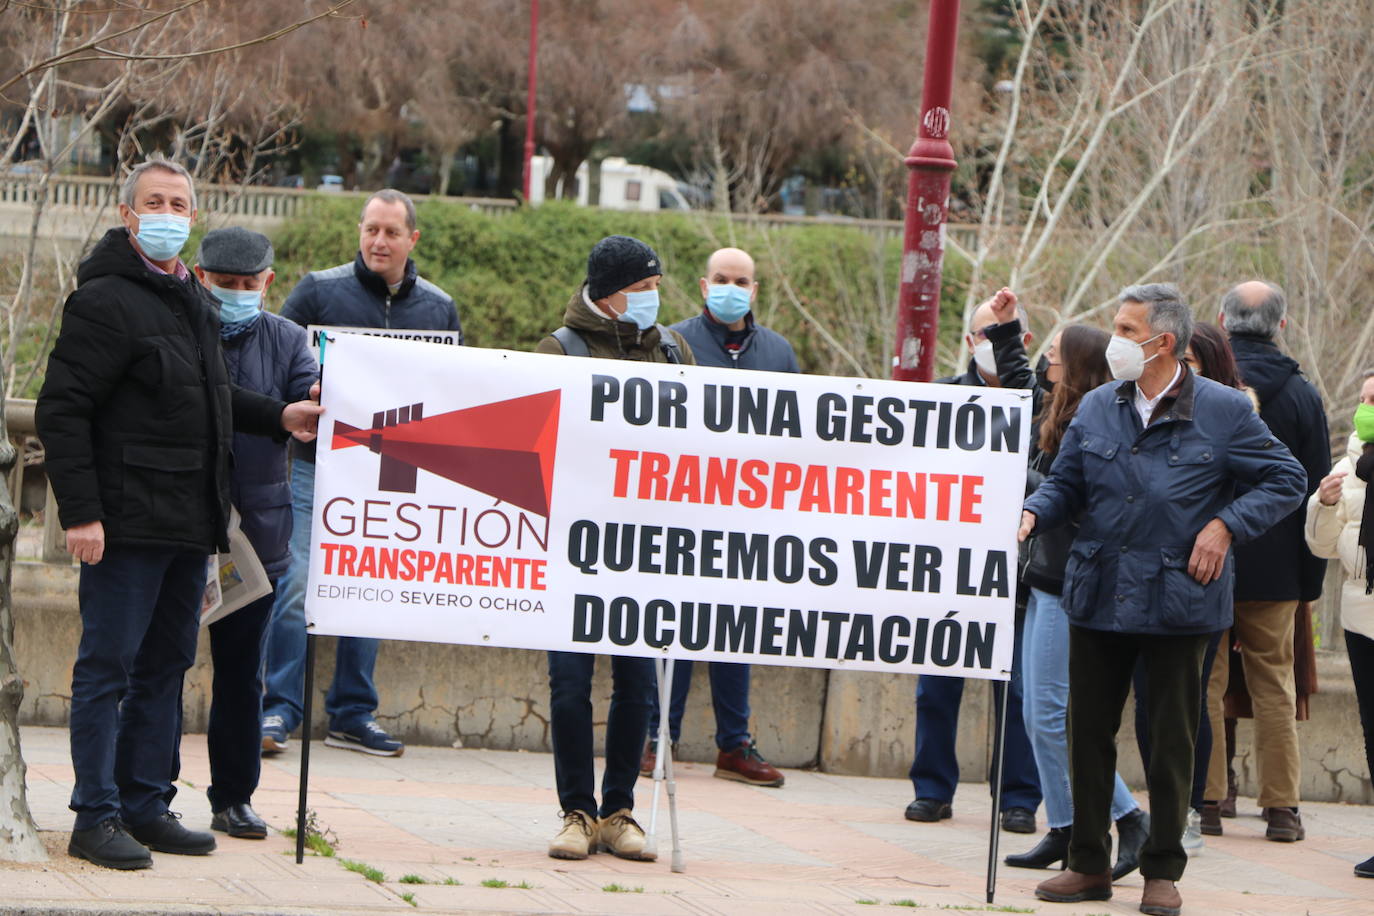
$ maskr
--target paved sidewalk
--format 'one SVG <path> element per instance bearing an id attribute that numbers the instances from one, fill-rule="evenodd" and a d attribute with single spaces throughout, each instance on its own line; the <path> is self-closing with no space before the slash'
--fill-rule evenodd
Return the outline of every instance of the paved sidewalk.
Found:
<path id="1" fill-rule="evenodd" d="M 551 759 L 543 754 L 412 747 L 396 760 L 313 745 L 310 807 L 335 841 L 336 858 L 308 855 L 303 866 L 294 865 L 294 842 L 274 832 L 265 842 L 220 838 L 218 852 L 201 858 L 156 854 L 153 869 L 122 874 L 71 859 L 64 853 L 71 819 L 66 807 L 72 779 L 65 730 L 27 727 L 21 736 L 29 766 L 30 803 L 53 856 L 45 865 L 0 865 L 0 913 L 469 913 L 746 914 L 873 914 L 913 907 L 1076 916 L 1136 913 L 1142 881 L 1137 873 L 1118 883 L 1113 901 L 1075 906 L 1036 901 L 1032 888 L 1050 873 L 1000 868 L 996 904 L 986 908 L 983 895 L 989 801 L 982 786 L 962 785 L 953 820 L 934 825 L 905 822 L 901 813 L 912 796 L 909 782 L 788 770 L 785 789 L 764 789 L 712 778 L 711 764 L 682 764 L 678 779 L 685 873 L 671 873 L 665 796 L 658 863 L 635 863 L 600 854 L 580 863 L 549 859 L 544 850 L 558 826 Z M 1374 914 L 1374 881 L 1353 877 L 1352 865 L 1374 853 L 1374 808 L 1321 804 L 1302 807 L 1308 840 L 1291 845 L 1266 842 L 1254 803 L 1242 800 L 1242 818 L 1225 821 L 1226 837 L 1211 838 L 1184 878 L 1185 915 Z M 284 755 L 266 761 L 255 808 L 277 829 L 293 826 L 299 742 Z M 209 809 L 202 790 L 208 778 L 204 736 L 187 735 L 182 748 L 184 782 L 174 806 L 191 826 L 208 827 Z M 653 784 L 641 781 L 636 815 L 647 828 Z M 1002 833 L 1002 853 L 1026 850 L 1037 838 Z M 346 859 L 383 872 L 380 883 L 345 868 Z"/>

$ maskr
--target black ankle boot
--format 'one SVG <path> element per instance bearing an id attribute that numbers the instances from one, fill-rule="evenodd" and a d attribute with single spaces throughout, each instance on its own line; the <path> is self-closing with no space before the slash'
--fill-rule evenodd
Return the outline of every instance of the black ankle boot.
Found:
<path id="1" fill-rule="evenodd" d="M 1116 881 L 1133 871 L 1139 866 L 1139 853 L 1149 835 L 1150 823 L 1148 814 L 1138 808 L 1116 821 L 1119 838 L 1117 859 L 1112 871 L 1112 880 Z"/>
<path id="2" fill-rule="evenodd" d="M 1061 869 L 1065 868 L 1070 836 L 1070 827 L 1051 828 L 1032 850 L 1023 854 L 1006 856 L 1004 862 L 1011 867 L 1048 869 L 1058 864 Z"/>

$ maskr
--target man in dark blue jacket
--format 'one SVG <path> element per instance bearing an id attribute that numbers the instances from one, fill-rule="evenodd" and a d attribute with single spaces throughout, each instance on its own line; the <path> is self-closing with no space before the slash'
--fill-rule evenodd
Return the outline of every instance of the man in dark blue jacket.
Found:
<path id="1" fill-rule="evenodd" d="M 780 334 L 758 324 L 752 310 L 758 291 L 755 263 L 749 254 L 737 248 L 723 248 L 713 253 L 707 261 L 706 274 L 698 280 L 704 303 L 702 312 L 673 326 L 687 341 L 699 365 L 784 372 L 800 372 L 793 346 Z M 785 776 L 760 755 L 749 731 L 750 665 L 711 661 L 709 669 L 718 753 L 714 776 L 762 786 L 782 787 Z M 674 746 L 678 740 L 691 680 L 692 662 L 679 660 L 675 665 L 669 712 L 669 731 Z M 646 776 L 654 770 L 660 711 L 655 690 L 648 739 L 640 770 Z"/>
<path id="2" fill-rule="evenodd" d="M 278 582 L 290 563 L 291 493 L 287 477 L 286 442 L 236 433 L 233 445 L 235 460 L 230 479 L 231 502 L 240 515 L 240 524 L 273 587 L 269 593 L 208 626 L 213 666 L 212 696 L 207 734 L 211 781 L 207 791 L 212 809 L 211 828 L 236 837 L 258 839 L 266 837 L 266 825 L 250 806 L 260 776 L 261 666 L 263 644 Z M 206 233 L 197 254 L 196 275 L 220 303 L 220 336 L 230 379 L 237 386 L 288 401 L 305 399 L 319 374 L 307 346 L 306 331 L 294 323 L 262 309 L 264 294 L 273 281 L 273 249 L 266 235 L 240 228 L 227 228 Z"/>
<path id="3" fill-rule="evenodd" d="M 409 254 L 419 239 L 414 204 L 403 192 L 387 189 L 374 193 L 364 204 L 359 224 L 359 251 L 352 263 L 308 274 L 288 295 L 280 314 L 300 325 L 450 331 L 462 340 L 458 315 L 452 299 L 435 285 L 419 277 Z M 303 713 L 303 679 L 305 650 L 304 601 L 308 568 L 314 485 L 314 447 L 293 447 L 291 470 L 293 521 L 290 568 L 280 585 L 271 621 L 266 656 L 266 678 L 261 741 L 262 753 L 273 754 L 286 749 L 288 735 L 299 726 Z M 373 675 L 379 643 L 377 639 L 342 637 L 338 640 L 334 678 L 324 703 L 329 720 L 327 744 L 381 756 L 400 756 L 405 747 L 374 720 L 378 697 Z"/>
<path id="4" fill-rule="evenodd" d="M 1231 624 L 1234 569 L 1230 545 L 1253 540 L 1303 503 L 1306 476 L 1302 467 L 1261 421 L 1244 393 L 1194 375 L 1182 361 L 1194 322 L 1176 287 L 1162 283 L 1123 289 L 1106 358 L 1118 382 L 1102 386 L 1084 396 L 1047 479 L 1026 501 L 1018 537 L 1059 526 L 1082 513 L 1065 572 L 1063 605 L 1070 620 L 1070 752 L 1074 818 L 1066 872 L 1038 886 L 1037 897 L 1058 903 L 1109 899 L 1112 894 L 1109 805 L 1116 759 L 1116 734 L 1137 657 L 1145 664 L 1153 751 L 1148 777 L 1152 829 L 1139 857 L 1144 882 L 1141 912 L 1177 916 L 1182 900 L 1175 886 L 1188 861 L 1181 841 L 1188 811 L 1194 747 L 1200 713 L 1201 667 L 1210 636 Z"/>

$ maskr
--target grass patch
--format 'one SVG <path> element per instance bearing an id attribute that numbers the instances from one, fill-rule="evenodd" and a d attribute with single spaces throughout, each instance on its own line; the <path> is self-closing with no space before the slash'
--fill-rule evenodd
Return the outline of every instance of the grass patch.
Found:
<path id="1" fill-rule="evenodd" d="M 880 901 L 868 898 L 860 898 L 855 901 L 856 904 L 863 905 L 879 905 Z"/>
<path id="2" fill-rule="evenodd" d="M 327 857 L 335 857 L 336 853 L 335 847 L 339 842 L 338 838 L 330 828 L 321 824 L 315 811 L 308 808 L 305 822 L 306 834 L 305 845 L 318 856 Z M 297 830 L 293 828 L 288 828 L 281 831 L 282 835 L 292 839 L 297 838 Z"/>
<path id="3" fill-rule="evenodd" d="M 416 874 L 406 874 L 399 879 L 399 882 L 404 884 L 421 885 L 429 883 L 427 880 Z"/>
<path id="4" fill-rule="evenodd" d="M 472 862 L 475 861 L 475 857 L 471 856 L 466 856 L 461 859 L 464 861 Z"/>
<path id="5" fill-rule="evenodd" d="M 481 886 L 491 888 L 506 888 L 511 886 L 507 881 L 495 878 L 482 880 Z"/>
<path id="6" fill-rule="evenodd" d="M 616 883 L 612 883 L 602 887 L 602 891 L 610 893 L 643 893 L 645 889 L 641 886 L 631 887 L 620 885 Z"/>
<path id="7" fill-rule="evenodd" d="M 401 899 L 402 899 L 413 907 L 419 907 L 415 900 L 415 894 L 407 892 L 400 894 Z"/>
<path id="8" fill-rule="evenodd" d="M 462 882 L 452 877 L 447 877 L 442 883 L 443 885 L 448 886 L 461 886 Z"/>
<path id="9" fill-rule="evenodd" d="M 339 858 L 338 861 L 346 870 L 359 874 L 369 880 L 379 884 L 385 881 L 385 875 L 381 870 L 359 861 Z"/>
<path id="10" fill-rule="evenodd" d="M 900 900 L 892 901 L 890 905 L 895 906 L 917 908 L 923 907 L 923 905 L 916 902 L 916 901 L 909 899 L 902 899 Z"/>

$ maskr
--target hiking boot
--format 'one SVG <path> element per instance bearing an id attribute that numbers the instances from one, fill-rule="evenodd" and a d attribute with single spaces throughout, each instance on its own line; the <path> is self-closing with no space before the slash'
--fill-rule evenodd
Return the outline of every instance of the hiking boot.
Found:
<path id="1" fill-rule="evenodd" d="M 952 807 L 950 803 L 931 798 L 918 798 L 907 806 L 904 815 L 907 820 L 922 822 L 935 822 L 952 817 Z"/>
<path id="2" fill-rule="evenodd" d="M 216 848 L 216 840 L 210 832 L 189 830 L 180 823 L 180 814 L 168 811 L 158 818 L 145 824 L 127 827 L 129 834 L 136 840 L 154 851 L 183 855 L 207 855 Z"/>
<path id="3" fill-rule="evenodd" d="M 1204 802 L 1200 816 L 1200 833 L 1205 836 L 1223 836 L 1223 826 L 1221 822 L 1222 813 L 1219 803 Z"/>
<path id="4" fill-rule="evenodd" d="M 279 715 L 269 715 L 264 717 L 262 721 L 261 752 L 264 756 L 270 756 L 286 751 L 288 744 L 288 736 L 283 717 Z"/>
<path id="5" fill-rule="evenodd" d="M 734 751 L 719 750 L 714 777 L 744 782 L 751 785 L 771 787 L 781 787 L 785 780 L 783 774 L 765 760 L 757 750 L 755 741 L 742 742 Z"/>
<path id="6" fill-rule="evenodd" d="M 1111 874 L 1112 880 L 1116 881 L 1129 874 L 1139 866 L 1139 852 L 1148 838 L 1150 826 L 1149 815 L 1139 807 L 1116 821 L 1118 836 L 1118 847 L 1117 858 Z"/>
<path id="7" fill-rule="evenodd" d="M 1199 855 L 1204 845 L 1204 841 L 1201 830 L 1201 816 L 1200 812 L 1190 807 L 1188 811 L 1186 823 L 1181 840 L 1182 846 L 1188 856 L 1193 857 Z"/>
<path id="8" fill-rule="evenodd" d="M 1278 842 L 1293 842 L 1305 839 L 1305 830 L 1302 825 L 1297 808 L 1281 807 L 1269 807 L 1266 832 L 1266 839 Z"/>
<path id="9" fill-rule="evenodd" d="M 1033 834 L 1037 828 L 1035 816 L 1032 810 L 1022 807 L 1011 807 L 1001 812 L 1001 829 L 1009 832 L 1025 834 Z"/>
<path id="10" fill-rule="evenodd" d="M 1112 895 L 1111 876 L 1109 872 L 1093 875 L 1067 870 L 1060 875 L 1041 883 L 1035 890 L 1036 898 L 1050 902 L 1073 903 L 1092 900 L 1097 901 L 1110 899 Z"/>
<path id="11" fill-rule="evenodd" d="M 1181 896 L 1173 881 L 1160 878 L 1146 878 L 1139 908 L 1142 913 L 1152 916 L 1180 916 L 1182 903 Z"/>
<path id="12" fill-rule="evenodd" d="M 563 827 L 550 844 L 548 852 L 550 857 L 562 859 L 585 859 L 596 850 L 598 831 L 598 823 L 596 818 L 582 811 L 576 810 L 562 814 Z"/>
<path id="13" fill-rule="evenodd" d="M 646 838 L 644 832 L 632 817 L 630 809 L 626 808 L 617 811 L 601 820 L 599 832 L 599 847 L 601 851 L 610 852 L 618 857 L 631 860 L 652 861 L 656 859 L 656 853 L 646 851 Z"/>
<path id="14" fill-rule="evenodd" d="M 1066 867 L 1066 860 L 1070 837 L 1070 827 L 1051 828 L 1035 847 L 1026 853 L 1014 855 L 1007 855 L 1004 859 L 1005 864 L 1012 867 L 1025 868 L 1048 869 L 1056 865 L 1062 870 Z"/>
<path id="15" fill-rule="evenodd" d="M 324 743 L 327 746 L 352 750 L 379 756 L 397 757 L 404 753 L 404 743 L 390 736 L 375 720 L 369 720 L 354 727 L 347 729 L 330 729 Z"/>
<path id="16" fill-rule="evenodd" d="M 116 816 L 112 816 L 92 827 L 72 831 L 67 853 L 72 857 L 83 859 L 97 865 L 113 869 L 128 870 L 148 868 L 152 866 L 152 859 L 148 849 L 130 836 Z"/>

